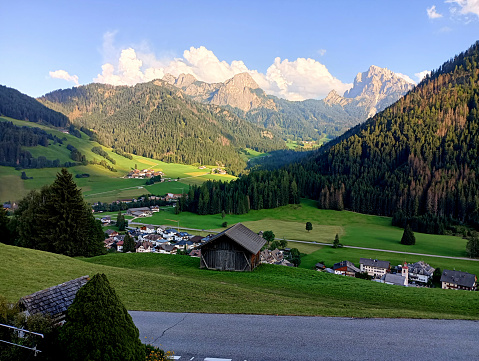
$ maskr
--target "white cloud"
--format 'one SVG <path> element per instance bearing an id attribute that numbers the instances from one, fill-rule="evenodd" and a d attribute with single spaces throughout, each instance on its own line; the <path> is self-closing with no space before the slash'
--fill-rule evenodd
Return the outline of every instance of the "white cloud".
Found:
<path id="1" fill-rule="evenodd" d="M 413 80 L 407 75 L 400 73 L 395 73 L 397 76 L 405 80 L 410 83 L 415 84 L 417 83 Z"/>
<path id="2" fill-rule="evenodd" d="M 443 17 L 444 16 L 436 11 L 436 6 L 434 5 L 429 8 L 426 9 L 428 17 L 431 19 L 434 19 Z"/>
<path id="3" fill-rule="evenodd" d="M 413 74 L 418 78 L 418 82 L 421 82 L 427 75 L 431 73 L 431 71 L 426 70 Z"/>
<path id="4" fill-rule="evenodd" d="M 75 85 L 79 86 L 78 76 L 76 75 L 70 75 L 67 71 L 63 70 L 58 70 L 54 71 L 50 71 L 49 74 L 51 78 L 62 79 L 71 82 L 75 83 Z"/>
<path id="5" fill-rule="evenodd" d="M 266 74 L 248 68 L 243 61 L 235 60 L 230 63 L 224 61 L 220 61 L 212 51 L 202 46 L 197 48 L 193 47 L 184 51 L 182 58 L 178 58 L 158 60 L 153 54 L 137 52 L 133 48 L 123 49 L 116 64 L 107 63 L 102 66 L 102 73 L 95 78 L 95 82 L 106 83 L 114 85 L 133 85 L 140 82 L 145 82 L 161 78 L 168 73 L 176 77 L 182 73 L 194 75 L 198 80 L 210 83 L 223 82 L 237 74 L 245 72 L 249 73 L 262 89 L 267 93 L 291 100 L 301 100 L 313 98 L 323 98 L 334 88 L 339 94 L 350 88 L 353 84 L 345 84 L 338 79 L 332 76 L 324 65 L 312 59 L 299 58 L 294 61 L 275 59 L 274 63 L 268 68 Z"/>
<path id="6" fill-rule="evenodd" d="M 463 15 L 466 15 L 470 13 L 474 14 L 478 16 L 479 16 L 479 0 L 447 0 L 446 3 L 458 4 L 459 8 L 459 13 Z M 452 9 L 451 7 L 451 12 L 452 14 L 456 13 L 457 9 L 453 7 Z"/>
<path id="7" fill-rule="evenodd" d="M 324 56 L 326 54 L 327 50 L 325 49 L 320 49 L 316 52 L 321 56 Z"/>

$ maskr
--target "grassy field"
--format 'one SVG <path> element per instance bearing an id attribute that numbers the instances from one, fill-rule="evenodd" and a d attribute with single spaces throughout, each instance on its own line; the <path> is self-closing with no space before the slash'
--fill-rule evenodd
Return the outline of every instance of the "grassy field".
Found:
<path id="1" fill-rule="evenodd" d="M 404 288 L 306 270 L 279 266 L 263 265 L 251 273 L 210 271 L 199 269 L 199 260 L 185 256 L 175 256 L 156 254 L 113 254 L 87 259 L 74 259 L 49 253 L 0 244 L 0 271 L 2 278 L 0 293 L 13 302 L 28 294 L 86 274 L 105 273 L 127 308 L 132 310 L 183 312 L 200 312 L 357 317 L 384 317 L 462 319 L 479 319 L 479 299 L 475 292 L 428 289 Z"/>
<path id="2" fill-rule="evenodd" d="M 98 165 L 77 166 L 68 169 L 75 175 L 85 173 L 91 174 L 89 178 L 74 179 L 82 189 L 86 200 L 93 203 L 97 201 L 110 202 L 119 199 L 137 197 L 144 194 L 164 194 L 168 192 L 180 193 L 179 187 L 184 187 L 185 192 L 191 184 L 201 184 L 207 180 L 216 180 L 229 181 L 236 178 L 234 176 L 210 174 L 213 166 L 209 166 L 205 169 L 200 169 L 196 166 L 168 163 L 134 155 L 132 160 L 121 156 L 106 147 L 102 147 L 116 163 L 113 167 L 118 171 L 112 172 Z M 16 170 L 12 167 L 0 167 L 0 201 L 17 201 L 24 197 L 28 191 L 39 188 L 44 185 L 52 183 L 60 168 L 25 169 L 26 174 L 34 179 L 24 180 L 20 178 L 22 170 Z M 58 159 L 62 162 L 71 161 L 70 152 L 66 147 L 69 143 L 75 147 L 90 160 L 103 158 L 92 152 L 91 148 L 100 144 L 91 141 L 84 133 L 80 139 L 52 128 L 34 123 L 4 117 L 0 117 L 0 121 L 10 121 L 19 126 L 38 127 L 62 139 L 65 138 L 63 145 L 50 143 L 49 147 L 24 147 L 35 157 L 44 156 L 51 160 Z M 180 179 L 181 185 L 177 182 L 167 182 L 147 187 L 143 186 L 146 180 L 121 178 L 135 167 L 142 169 L 152 169 L 164 172 L 167 178 Z"/>
<path id="3" fill-rule="evenodd" d="M 276 237 L 313 242 L 331 243 L 337 233 L 342 244 L 347 245 L 407 252 L 431 254 L 455 257 L 467 257 L 465 248 L 467 241 L 459 237 L 416 233 L 416 246 L 400 245 L 403 229 L 391 226 L 391 218 L 366 215 L 345 211 L 321 210 L 316 207 L 316 202 L 311 200 L 302 200 L 301 205 L 290 205 L 273 209 L 253 211 L 243 215 L 226 215 L 224 220 L 220 214 L 200 216 L 186 211 L 176 216 L 173 209 L 157 213 L 150 217 L 138 221 L 151 224 L 167 224 L 166 219 L 179 221 L 181 227 L 218 230 L 222 229 L 222 223 L 226 221 L 230 225 L 241 222 L 256 232 L 272 230 Z M 309 220 L 313 226 L 313 230 L 309 232 L 305 230 L 305 224 Z"/>

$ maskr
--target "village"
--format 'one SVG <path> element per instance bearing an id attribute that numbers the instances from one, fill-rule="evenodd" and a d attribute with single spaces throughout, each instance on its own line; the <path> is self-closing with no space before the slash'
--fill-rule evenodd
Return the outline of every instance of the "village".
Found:
<path id="1" fill-rule="evenodd" d="M 252 270 L 261 263 L 294 267 L 291 256 L 291 249 L 287 247 L 281 249 L 269 247 L 268 243 L 262 236 L 263 232 L 257 234 L 240 223 L 238 223 L 224 231 L 216 234 L 210 234 L 206 237 L 194 235 L 164 226 L 142 224 L 137 227 L 128 226 L 125 235 L 109 228 L 105 232 L 105 247 L 111 252 L 124 252 L 125 237 L 132 237 L 135 247 L 127 252 L 172 254 L 178 254 L 187 255 L 201 259 L 201 268 L 236 271 Z M 393 266 L 389 261 L 366 258 L 360 258 L 358 268 L 353 262 L 346 260 L 336 263 L 329 267 L 320 262 L 315 265 L 316 271 L 344 276 L 368 279 L 374 282 L 406 287 L 433 287 L 433 279 L 440 282 L 441 288 L 447 289 L 475 291 L 477 287 L 477 279 L 476 275 L 465 272 L 444 269 L 439 275 L 434 268 L 422 261 Z M 127 214 L 139 218 L 148 217 L 159 210 L 157 206 L 133 208 L 127 209 Z M 106 216 L 101 219 L 103 226 L 111 224 L 111 216 Z M 169 194 L 163 197 L 173 201 L 182 195 Z"/>

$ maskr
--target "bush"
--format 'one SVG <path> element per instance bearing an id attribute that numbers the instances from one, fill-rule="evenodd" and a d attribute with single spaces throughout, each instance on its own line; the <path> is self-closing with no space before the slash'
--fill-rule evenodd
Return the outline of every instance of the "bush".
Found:
<path id="1" fill-rule="evenodd" d="M 131 317 L 111 286 L 104 274 L 96 274 L 88 283 L 79 290 L 66 315 L 66 322 L 60 331 L 60 340 L 64 354 L 64 359 L 74 361 L 90 360 L 88 361 L 114 360 L 145 361 L 145 348 L 139 339 L 139 332 L 133 322 Z"/>

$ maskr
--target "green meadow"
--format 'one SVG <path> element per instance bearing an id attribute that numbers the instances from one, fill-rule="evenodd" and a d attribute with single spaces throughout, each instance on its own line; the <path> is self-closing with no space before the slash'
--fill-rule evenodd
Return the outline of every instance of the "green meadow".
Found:
<path id="1" fill-rule="evenodd" d="M 417 288 L 404 288 L 318 272 L 311 270 L 269 265 L 262 265 L 253 272 L 222 272 L 199 269 L 199 259 L 182 256 L 134 253 L 130 254 L 110 254 L 89 259 L 73 259 L 65 256 L 0 244 L 0 271 L 2 278 L 0 293 L 13 303 L 21 297 L 48 287 L 88 274 L 105 273 L 128 310 L 188 312 L 295 315 L 357 317 L 388 317 L 454 319 L 479 319 L 479 299 L 475 292 Z"/>
<path id="2" fill-rule="evenodd" d="M 210 174 L 213 166 L 209 166 L 205 169 L 200 169 L 196 166 L 169 163 L 134 155 L 132 160 L 114 153 L 111 149 L 101 146 L 115 162 L 113 166 L 118 172 L 113 172 L 99 165 L 92 165 L 72 167 L 68 169 L 73 175 L 87 173 L 91 176 L 87 178 L 75 178 L 76 183 L 82 188 L 85 199 L 92 203 L 97 201 L 110 202 L 119 199 L 133 198 L 145 194 L 181 193 L 181 186 L 187 191 L 190 184 L 201 184 L 208 179 L 215 180 L 229 181 L 236 178 L 230 175 Z M 29 191 L 52 183 L 60 168 L 51 168 L 16 170 L 12 167 L 6 167 L 0 166 L 0 201 L 17 201 L 24 197 Z M 69 151 L 66 147 L 71 144 L 86 156 L 87 160 L 104 159 L 91 151 L 92 147 L 101 145 L 96 142 L 90 141 L 88 136 L 83 133 L 81 139 L 44 125 L 4 117 L 0 117 L 0 121 L 10 121 L 19 126 L 38 127 L 64 140 L 64 144 L 54 144 L 50 141 L 49 147 L 23 147 L 35 157 L 42 156 L 52 160 L 58 159 L 63 163 L 71 160 Z M 151 169 L 164 172 L 167 179 L 171 177 L 172 181 L 145 187 L 146 180 L 122 178 L 135 167 L 142 169 Z M 27 175 L 34 178 L 23 181 L 20 177 L 23 170 Z"/>

